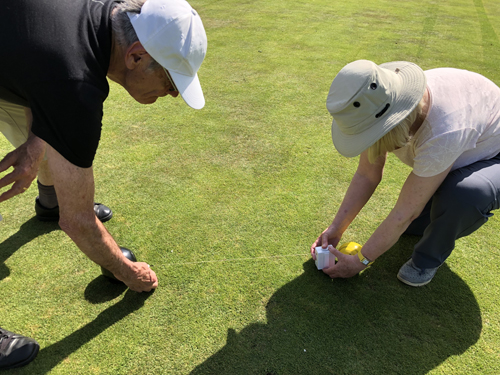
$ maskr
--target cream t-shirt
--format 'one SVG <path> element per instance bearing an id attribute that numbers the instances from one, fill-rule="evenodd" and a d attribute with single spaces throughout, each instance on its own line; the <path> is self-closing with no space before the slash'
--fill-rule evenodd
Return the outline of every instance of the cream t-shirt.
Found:
<path id="1" fill-rule="evenodd" d="M 430 105 L 427 117 L 408 145 L 395 151 L 394 154 L 404 163 L 412 167 L 415 174 L 422 177 L 429 177 L 434 176 L 446 170 L 452 164 L 452 170 L 471 164 L 477 161 L 490 159 L 500 153 L 500 88 L 483 76 L 469 71 L 450 68 L 439 68 L 425 71 L 430 98 Z"/>

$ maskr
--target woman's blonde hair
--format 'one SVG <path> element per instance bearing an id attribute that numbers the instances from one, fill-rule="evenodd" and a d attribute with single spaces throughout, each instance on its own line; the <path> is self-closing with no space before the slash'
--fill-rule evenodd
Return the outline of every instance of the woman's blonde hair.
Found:
<path id="1" fill-rule="evenodd" d="M 375 163 L 376 159 L 381 156 L 398 148 L 406 146 L 411 139 L 410 128 L 422 112 L 423 102 L 421 101 L 413 111 L 404 119 L 390 131 L 381 138 L 374 144 L 368 148 L 368 158 L 370 163 Z"/>

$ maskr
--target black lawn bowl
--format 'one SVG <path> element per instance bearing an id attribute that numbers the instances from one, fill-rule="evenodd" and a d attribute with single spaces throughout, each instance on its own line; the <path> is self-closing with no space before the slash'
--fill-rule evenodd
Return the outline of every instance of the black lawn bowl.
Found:
<path id="1" fill-rule="evenodd" d="M 105 268 L 101 266 L 102 274 L 104 276 L 110 280 L 114 282 L 123 283 L 115 277 L 110 271 Z M 132 262 L 136 262 L 137 260 L 135 256 L 129 249 L 123 247 L 119 247 L 125 257 L 132 261 Z"/>

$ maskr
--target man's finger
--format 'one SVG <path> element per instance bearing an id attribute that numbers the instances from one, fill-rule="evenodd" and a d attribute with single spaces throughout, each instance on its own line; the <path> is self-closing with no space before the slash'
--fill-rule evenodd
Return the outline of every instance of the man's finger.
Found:
<path id="1" fill-rule="evenodd" d="M 17 182 L 8 190 L 0 195 L 0 202 L 6 201 L 7 200 L 17 195 L 25 192 L 29 187 L 29 184 L 28 186 L 24 186 L 19 182 Z"/>
<path id="2" fill-rule="evenodd" d="M 13 156 L 12 152 L 8 154 L 0 161 L 0 172 L 2 172 L 6 170 L 10 167 L 11 167 L 14 162 L 15 162 L 15 157 L 13 161 Z"/>
<path id="3" fill-rule="evenodd" d="M 7 200 L 18 194 L 13 189 L 9 189 L 9 190 L 5 192 L 0 195 L 0 202 L 6 201 Z"/>
<path id="4" fill-rule="evenodd" d="M 18 174 L 15 170 L 10 173 L 6 175 L 0 179 L 0 188 L 2 188 L 11 184 L 15 182 Z"/>

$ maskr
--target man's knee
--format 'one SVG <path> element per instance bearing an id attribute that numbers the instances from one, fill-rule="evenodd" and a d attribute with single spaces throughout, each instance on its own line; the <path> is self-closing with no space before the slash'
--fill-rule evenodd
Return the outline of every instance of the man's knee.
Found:
<path id="1" fill-rule="evenodd" d="M 54 184 L 47 160 L 43 160 L 40 164 L 40 165 L 38 173 L 38 181 L 42 184 L 46 186 L 50 186 L 54 185 Z"/>

